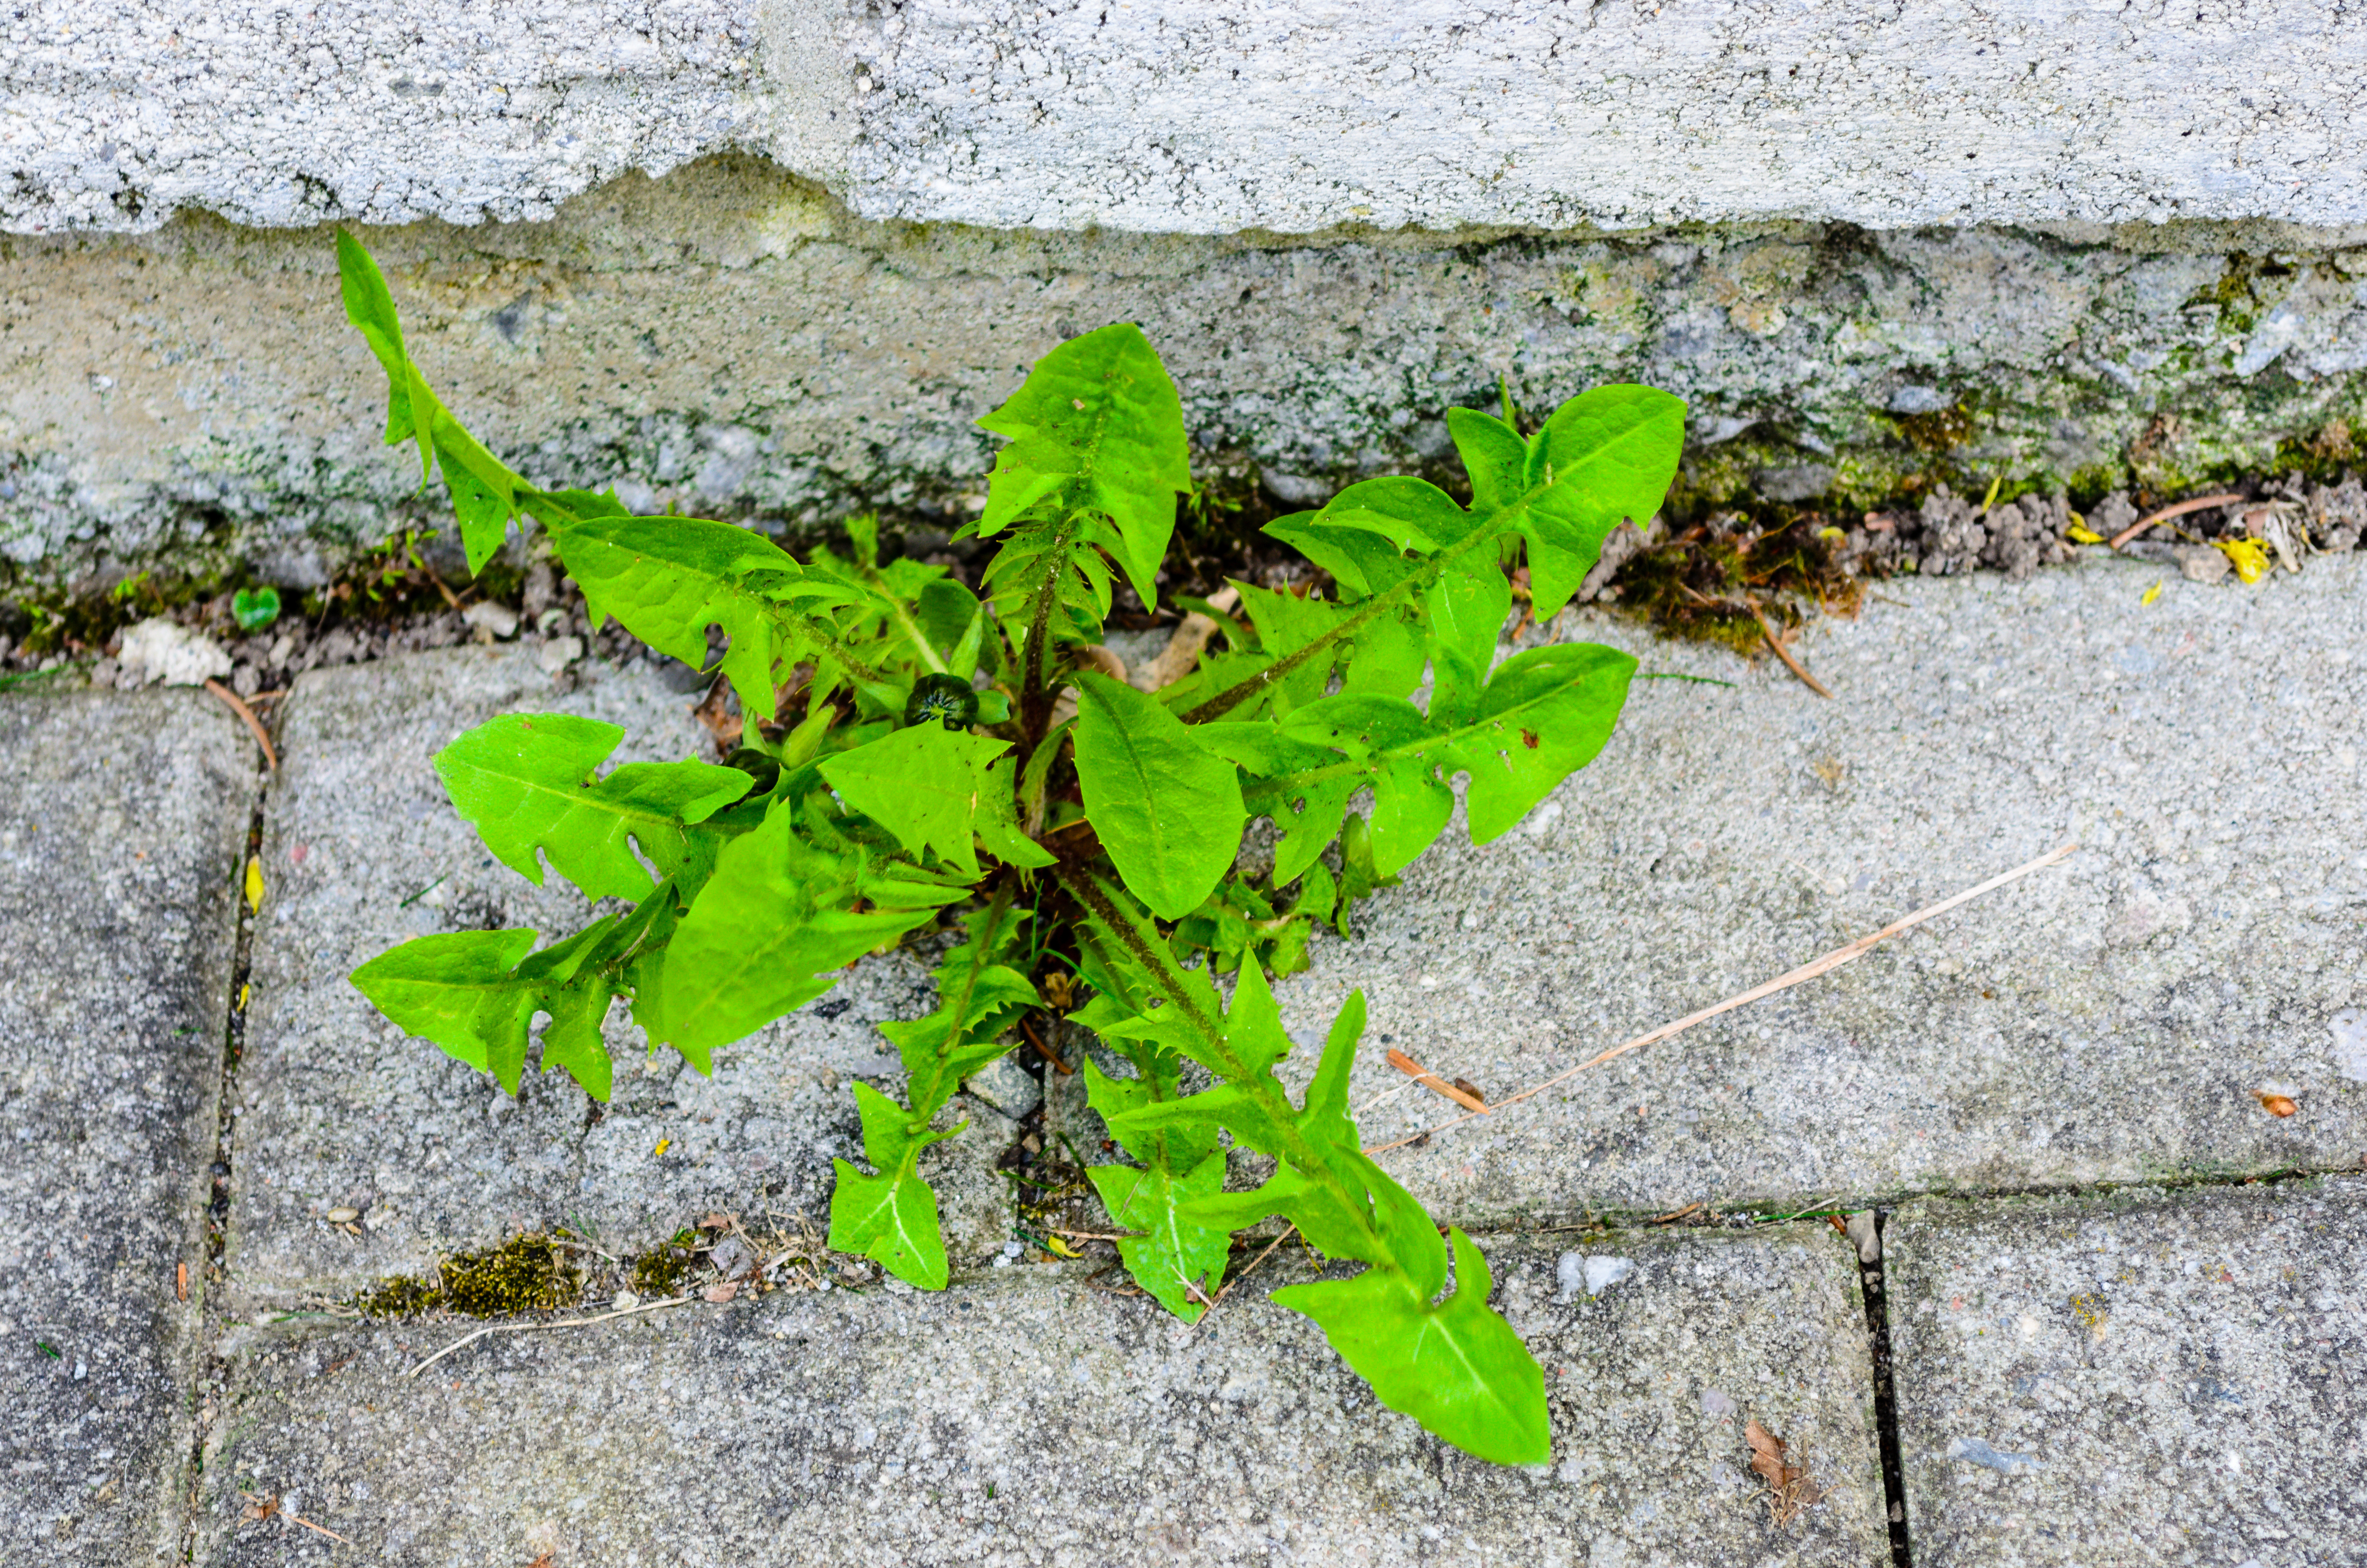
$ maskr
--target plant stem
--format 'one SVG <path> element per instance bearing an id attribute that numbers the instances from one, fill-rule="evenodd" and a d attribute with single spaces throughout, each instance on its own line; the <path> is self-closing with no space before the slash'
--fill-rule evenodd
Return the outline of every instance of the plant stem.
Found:
<path id="1" fill-rule="evenodd" d="M 1020 723 L 1024 745 L 1030 754 L 1048 731 L 1055 699 L 1048 684 L 1047 646 L 1058 601 L 1060 573 L 1065 570 L 1073 525 L 1064 522 L 1045 551 L 1045 571 L 1030 601 L 1029 625 L 1024 652 L 1020 696 Z"/>
<path id="2" fill-rule="evenodd" d="M 1058 874 L 1072 894 L 1095 914 L 1116 939 L 1167 989 L 1169 1000 L 1207 1042 L 1227 1083 L 1250 1096 L 1286 1147 L 1272 1150 L 1302 1177 L 1329 1187 L 1346 1213 L 1354 1216 L 1373 1244 L 1370 1262 L 1384 1267 L 1389 1252 L 1371 1219 L 1367 1193 L 1352 1189 L 1299 1125 L 1297 1108 L 1271 1072 L 1250 1073 L 1232 1051 L 1221 1019 L 1209 1017 L 1193 1000 L 1183 973 L 1162 944 L 1146 942 L 1104 878 L 1096 870 L 1079 873 L 1064 867 Z"/>
<path id="3" fill-rule="evenodd" d="M 1501 525 L 1482 528 L 1391 586 L 1371 596 L 1346 619 L 1274 664 L 1199 704 L 1179 716 L 1186 725 L 1212 722 L 1255 697 L 1335 645 L 1350 638 L 1418 590 L 1425 590 L 1451 566 L 1501 537 L 1507 530 Z M 1494 518 L 1508 517 L 1526 506 L 1525 496 L 1496 513 Z"/>

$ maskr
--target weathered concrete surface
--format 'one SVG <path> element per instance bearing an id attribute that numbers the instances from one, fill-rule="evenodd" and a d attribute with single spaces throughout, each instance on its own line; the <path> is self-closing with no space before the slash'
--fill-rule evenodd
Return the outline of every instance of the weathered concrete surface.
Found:
<path id="1" fill-rule="evenodd" d="M 1455 1453 L 1376 1404 L 1308 1323 L 1263 1299 L 1290 1271 L 1279 1258 L 1194 1332 L 1143 1301 L 1096 1289 L 1082 1266 L 1007 1270 L 937 1295 L 843 1291 L 667 1312 L 579 1332 L 495 1336 L 408 1381 L 402 1370 L 458 1333 L 443 1324 L 244 1338 L 201 1505 L 197 1561 L 208 1564 L 326 1562 L 345 1550 L 295 1528 L 247 1521 L 250 1495 L 271 1495 L 388 1564 L 623 1561 L 1101 1564 L 1302 1562 L 1396 1563 L 1789 1562 L 1875 1568 L 1888 1561 L 1854 1263 L 1829 1231 L 1803 1227 L 1746 1235 L 1636 1233 L 1588 1238 L 1585 1252 L 1631 1267 L 1598 1298 L 1563 1289 L 1556 1250 L 1507 1242 L 1489 1245 L 1500 1304 L 1546 1367 L 1556 1439 L 1551 1468 L 1501 1471 Z M 1785 1528 L 1772 1527 L 1739 1430 L 1753 1415 L 1806 1454 L 1829 1499 Z"/>
<path id="2" fill-rule="evenodd" d="M 2355 130 L 2367 24 L 2343 7 L 2285 0 L 2226 9 L 2073 7 L 2025 0 L 1974 8 L 1715 0 L 1643 7 L 1512 0 L 1357 6 L 1308 0 L 1242 9 L 1208 0 L 1139 5 L 715 0 L 588 7 L 548 0 L 506 8 L 496 27 L 461 0 L 302 12 L 190 0 L 41 0 L 0 29 L 1 140 L 16 175 L 0 217 L 14 231 L 151 227 L 186 205 L 262 224 L 530 216 L 628 167 L 658 174 L 702 153 L 756 150 L 833 185 L 867 215 L 1012 227 L 1303 232 L 1340 223 L 1579 225 L 1806 217 L 1869 225 L 2269 217 L 2323 223 L 2367 220 Z"/>
<path id="3" fill-rule="evenodd" d="M 1115 6 L 913 0 L 855 43 L 878 87 L 849 163 L 856 206 L 881 215 L 1046 227 L 1301 231 L 1343 222 L 1629 226 L 1658 222 L 1809 217 L 1885 228 L 1921 224 L 2267 216 L 2334 223 L 2364 218 L 2355 128 L 2367 21 L 2302 0 L 2229 11 L 2076 7 L 2023 0 L 1975 8 L 1712 0 L 1654 6 L 1421 0 L 1366 7 L 1308 0 L 1245 12 L 1217 0 Z"/>
<path id="4" fill-rule="evenodd" d="M 1639 680 L 1606 752 L 1504 839 L 1474 850 L 1456 818 L 1434 850 L 1358 916 L 1356 939 L 1318 941 L 1313 970 L 1281 985 L 1288 1026 L 1311 1046 L 1351 988 L 1364 989 L 1372 1018 L 1353 1091 L 1367 1142 L 1391 1141 L 1460 1113 L 1384 1064 L 1386 1044 L 1501 1098 L 1642 1031 L 1722 999 L 2070 840 L 2079 855 L 1917 929 L 1845 969 L 1583 1075 L 1547 1096 L 1383 1158 L 1437 1214 L 1474 1226 L 1607 1207 L 1657 1213 L 1689 1202 L 1805 1204 L 1816 1199 L 2355 1166 L 2367 1148 L 2367 1052 L 2355 1008 L 2367 1001 L 2367 827 L 2360 772 L 2367 729 L 2354 687 L 2367 626 L 2367 562 L 2346 555 L 2249 588 L 2191 585 L 2163 567 L 2099 560 L 2011 585 L 1992 577 L 1890 581 L 1857 621 L 1822 620 L 1798 646 L 1837 700 L 1817 699 L 1785 671 L 1656 642 L 1599 612 L 1571 613 L 1564 631 L 1633 648 L 1645 668 L 1731 678 L 1738 687 Z M 2256 1092 L 2292 1096 L 2299 1113 L 2272 1118 Z"/>
<path id="5" fill-rule="evenodd" d="M 493 859 L 452 809 L 432 770 L 432 754 L 461 731 L 503 710 L 568 710 L 625 726 L 616 762 L 709 755 L 708 736 L 650 665 L 580 666 L 580 688 L 560 693 L 527 648 L 466 648 L 305 676 L 288 701 L 282 778 L 269 795 L 263 854 L 270 892 L 255 926 L 247 1040 L 238 1081 L 230 1267 L 235 1312 L 318 1296 L 340 1297 L 382 1275 L 428 1271 L 441 1253 L 566 1223 L 624 1253 L 648 1247 L 715 1208 L 755 1216 L 819 1210 L 832 1184 L 831 1158 L 860 1151 L 848 1077 L 899 1078 L 901 1068 L 875 1026 L 934 1006 L 923 958 L 871 960 L 827 998 L 717 1056 L 715 1077 L 704 1079 L 669 1049 L 651 1054 L 620 1004 L 608 1023 L 617 1070 L 613 1101 L 600 1109 L 566 1075 L 529 1073 L 515 1100 L 484 1075 L 387 1023 L 346 980 L 357 965 L 399 942 L 434 931 L 531 926 L 556 938 L 591 918 L 586 902 L 555 874 L 538 890 Z M 954 1255 L 981 1258 L 1008 1236 L 1005 1186 L 990 1165 L 1017 1133 L 986 1107 L 962 1102 L 975 1125 L 949 1143 L 938 1172 Z M 339 1206 L 363 1210 L 360 1239 L 329 1226 L 322 1216 Z"/>
<path id="6" fill-rule="evenodd" d="M 177 1550 L 208 1264 L 199 1212 L 205 1199 L 237 924 L 232 892 L 258 786 L 253 744 L 223 710 L 201 694 L 178 692 L 107 699 L 0 694 L 0 1555 L 14 1562 L 150 1563 Z M 178 1267 L 187 1267 L 187 1301 L 180 1301 Z"/>
<path id="7" fill-rule="evenodd" d="M 1016 389 L 1028 364 L 1062 339 L 1115 319 L 1140 321 L 1177 377 L 1204 481 L 1308 505 L 1356 476 L 1415 470 L 1461 483 L 1442 419 L 1450 405 L 1494 403 L 1500 374 L 1532 414 L 1603 381 L 1649 381 L 1689 399 L 1694 444 L 1682 494 L 1690 506 L 1758 494 L 1869 507 L 1910 482 L 1942 477 L 1976 497 L 1998 474 L 2094 494 L 2134 477 L 2164 493 L 2225 472 L 2340 460 L 2367 431 L 2367 227 L 2344 234 L 2266 224 L 1872 233 L 1817 224 L 1557 234 L 1336 233 L 1304 240 L 1000 232 L 870 222 L 770 164 L 725 158 L 601 187 L 546 222 L 377 231 L 366 236 L 388 267 L 413 351 L 457 411 L 539 483 L 617 484 L 633 505 L 752 518 L 768 529 L 806 536 L 860 506 L 948 526 L 980 501 L 994 443 L 973 422 Z M 379 446 L 384 378 L 342 317 L 327 233 L 265 233 L 192 218 L 147 236 L 14 241 L 0 286 L 0 552 L 19 585 L 105 585 L 137 565 L 229 572 L 305 588 L 398 526 L 444 517 L 439 489 L 417 504 L 415 465 Z"/>
<path id="8" fill-rule="evenodd" d="M 660 172 L 704 153 L 753 144 L 817 169 L 837 165 L 855 121 L 850 69 L 837 60 L 831 6 L 810 0 L 709 0 L 591 7 L 563 0 L 505 6 L 497 19 L 458 0 L 315 9 L 223 8 L 178 0 L 48 0 L 15 10 L 0 34 L 0 138 L 15 175 L 0 220 L 11 233 L 152 228 L 186 206 L 265 225 L 309 224 L 333 217 L 459 222 L 547 216 L 555 202 L 630 168 Z"/>
<path id="9" fill-rule="evenodd" d="M 1892 1215 L 1886 1233 L 1896 1384 L 1912 1549 L 1919 1568 L 2257 1562 L 2262 1568 L 2359 1562 L 2367 1530 L 2367 1182 L 2347 1181 L 1968 1205 L 1919 1202 Z"/>

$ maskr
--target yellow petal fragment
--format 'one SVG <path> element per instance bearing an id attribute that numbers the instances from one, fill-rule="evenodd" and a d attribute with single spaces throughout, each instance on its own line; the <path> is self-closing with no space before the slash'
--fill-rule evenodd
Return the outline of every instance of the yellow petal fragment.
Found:
<path id="1" fill-rule="evenodd" d="M 2142 606 L 2150 606 L 2160 597 L 2164 584 L 2163 580 L 2158 580 L 2141 595 L 2140 602 Z"/>
<path id="2" fill-rule="evenodd" d="M 243 892 L 252 912 L 258 912 L 264 898 L 265 887 L 263 870 L 259 858 L 251 857 L 246 863 L 243 879 Z"/>
<path id="3" fill-rule="evenodd" d="M 2258 583 L 2269 573 L 2271 562 L 2269 554 L 2259 542 L 2249 539 L 2237 539 L 2214 541 L 2231 562 L 2240 580 L 2248 585 Z"/>

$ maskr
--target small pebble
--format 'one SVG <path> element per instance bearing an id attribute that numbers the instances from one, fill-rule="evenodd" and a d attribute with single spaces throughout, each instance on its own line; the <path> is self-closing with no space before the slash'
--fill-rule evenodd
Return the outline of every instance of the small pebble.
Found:
<path id="1" fill-rule="evenodd" d="M 538 665 L 548 674 L 556 675 L 569 667 L 583 656 L 584 650 L 583 640 L 571 635 L 550 638 L 541 644 L 537 655 Z"/>
<path id="2" fill-rule="evenodd" d="M 2217 582 L 2227 575 L 2233 568 L 2226 555 L 2215 549 L 2205 548 L 2182 552 L 2180 558 L 2180 574 L 2188 580 L 2203 584 Z"/>
<path id="3" fill-rule="evenodd" d="M 359 1219 L 359 1210 L 350 1207 L 341 1207 L 326 1211 L 325 1220 L 332 1224 L 345 1224 Z"/>

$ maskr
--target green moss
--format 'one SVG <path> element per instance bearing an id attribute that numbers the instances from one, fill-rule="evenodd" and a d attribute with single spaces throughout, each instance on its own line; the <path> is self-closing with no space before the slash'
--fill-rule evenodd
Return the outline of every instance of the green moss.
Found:
<path id="1" fill-rule="evenodd" d="M 1960 403 L 1931 413 L 1897 416 L 1894 421 L 1902 438 L 1920 452 L 1934 454 L 1947 452 L 1969 440 L 1975 430 L 1973 416 Z"/>
<path id="2" fill-rule="evenodd" d="M 683 1281 L 696 1261 L 696 1234 L 684 1230 L 665 1244 L 636 1256 L 629 1266 L 629 1285 L 636 1293 L 647 1297 L 677 1295 Z"/>
<path id="3" fill-rule="evenodd" d="M 391 1277 L 350 1302 L 368 1316 L 413 1317 L 439 1309 L 469 1316 L 499 1317 L 561 1309 L 574 1304 L 582 1296 L 582 1277 L 565 1248 L 545 1234 L 520 1234 L 499 1247 L 446 1257 L 433 1280 L 412 1277 Z"/>
<path id="4" fill-rule="evenodd" d="M 348 1303 L 368 1316 L 378 1318 L 406 1318 L 419 1316 L 442 1305 L 443 1297 L 438 1286 L 416 1277 L 400 1276 L 382 1278 L 378 1289 L 358 1293 Z"/>

